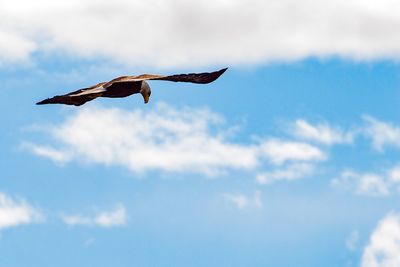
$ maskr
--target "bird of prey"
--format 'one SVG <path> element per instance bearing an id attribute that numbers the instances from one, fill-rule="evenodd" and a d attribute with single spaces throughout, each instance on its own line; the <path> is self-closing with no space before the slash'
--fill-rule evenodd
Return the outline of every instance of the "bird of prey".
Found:
<path id="1" fill-rule="evenodd" d="M 108 82 L 102 82 L 90 87 L 82 89 L 63 95 L 54 96 L 54 97 L 46 99 L 37 103 L 38 105 L 49 104 L 62 104 L 79 106 L 98 97 L 119 98 L 126 97 L 134 94 L 139 93 L 143 96 L 145 105 L 147 104 L 151 94 L 151 90 L 149 84 L 145 81 L 152 80 L 158 80 L 178 82 L 187 82 L 201 84 L 211 83 L 221 76 L 228 68 L 225 68 L 218 71 L 213 72 L 197 73 L 181 74 L 165 76 L 161 75 L 145 74 L 137 76 L 122 76 L 114 79 Z"/>

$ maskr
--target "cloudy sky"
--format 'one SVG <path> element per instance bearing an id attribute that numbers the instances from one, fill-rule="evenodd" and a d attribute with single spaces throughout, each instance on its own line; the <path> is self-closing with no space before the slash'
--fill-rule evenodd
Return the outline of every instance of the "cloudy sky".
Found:
<path id="1" fill-rule="evenodd" d="M 201 266 L 396 267 L 400 266 L 400 37 L 400 2 L 393 0 L 336 0 L 332 1 L 292 0 L 213 0 L 195 1 L 173 0 L 79 0 L 57 1 L 0 0 L 0 122 L 0 266 Z M 230 68 L 220 79 L 209 85 L 180 84 L 157 81 L 151 82 L 153 94 L 147 106 L 138 95 L 123 99 L 98 99 L 80 107 L 34 105 L 37 101 L 123 75 L 150 73 L 168 74 L 216 70 L 225 67 Z"/>

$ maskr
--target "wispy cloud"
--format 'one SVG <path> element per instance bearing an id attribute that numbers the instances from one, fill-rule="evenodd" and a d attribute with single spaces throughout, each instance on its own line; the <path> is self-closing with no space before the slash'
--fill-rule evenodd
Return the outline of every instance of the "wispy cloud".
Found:
<path id="1" fill-rule="evenodd" d="M 289 134 L 298 139 L 314 143 L 324 144 L 329 146 L 339 144 L 351 144 L 358 139 L 363 137 L 371 141 L 372 146 L 376 151 L 383 152 L 387 148 L 400 148 L 400 125 L 391 122 L 383 121 L 369 115 L 365 115 L 361 117 L 364 122 L 350 128 L 351 129 L 346 130 L 337 125 L 333 126 L 327 122 L 313 124 L 304 119 L 298 119 L 289 124 L 288 131 Z"/>
<path id="2" fill-rule="evenodd" d="M 45 128 L 44 132 L 48 134 L 54 142 L 43 144 L 24 142 L 22 146 L 36 155 L 50 159 L 58 163 L 66 164 L 71 161 L 94 163 L 110 166 L 124 166 L 136 174 L 144 173 L 154 170 L 167 173 L 195 173 L 211 176 L 224 175 L 231 171 L 240 170 L 255 173 L 257 182 L 263 184 L 268 184 L 282 180 L 291 181 L 314 175 L 319 162 L 327 160 L 330 146 L 355 142 L 355 138 L 363 136 L 372 140 L 372 146 L 379 150 L 390 144 L 397 146 L 397 137 L 400 127 L 375 119 L 370 116 L 364 116 L 367 125 L 356 127 L 357 131 L 345 131 L 341 128 L 324 123 L 313 125 L 300 118 L 292 124 L 294 130 L 291 134 L 294 139 L 284 138 L 264 137 L 248 138 L 252 141 L 235 141 L 235 136 L 228 130 L 235 126 L 228 125 L 222 116 L 206 108 L 178 108 L 160 103 L 156 108 L 150 111 L 141 108 L 131 111 L 115 108 L 86 107 L 75 112 L 66 120 L 58 125 Z M 380 196 L 390 195 L 396 187 L 400 192 L 400 168 L 394 168 L 377 173 L 372 172 L 358 173 L 350 169 L 342 172 L 339 176 L 332 180 L 333 185 L 351 190 L 361 195 Z"/>
<path id="3" fill-rule="evenodd" d="M 395 183 L 396 183 L 400 184 L 400 166 L 397 166 L 390 170 L 388 175 L 390 180 L 391 181 Z"/>
<path id="4" fill-rule="evenodd" d="M 376 228 L 371 235 L 368 245 L 364 249 L 361 264 L 362 267 L 396 267 L 400 266 L 400 215 L 395 213 L 390 214 L 381 220 Z"/>
<path id="5" fill-rule="evenodd" d="M 39 156 L 45 157 L 50 159 L 57 163 L 64 164 L 70 160 L 70 158 L 69 154 L 64 151 L 58 150 L 52 147 L 50 147 L 38 145 L 31 143 L 22 143 L 21 148 L 29 150 L 33 153 Z"/>
<path id="6" fill-rule="evenodd" d="M 355 131 L 345 131 L 339 127 L 334 127 L 325 122 L 314 125 L 310 123 L 303 119 L 298 119 L 288 128 L 293 136 L 309 141 L 311 141 L 327 145 L 342 144 L 347 144 L 352 143 L 355 136 Z"/>
<path id="7" fill-rule="evenodd" d="M 282 167 L 280 167 L 272 171 L 259 173 L 256 178 L 257 182 L 261 184 L 270 184 L 276 181 L 284 180 L 289 181 L 299 179 L 313 174 L 315 169 L 314 165 L 309 163 L 295 163 Z"/>
<path id="8" fill-rule="evenodd" d="M 399 174 L 400 166 L 395 166 L 387 170 L 378 173 L 374 172 L 363 173 L 359 173 L 352 170 L 346 170 L 341 173 L 339 177 L 332 179 L 331 183 L 333 186 L 353 191 L 357 194 L 362 195 L 379 197 L 380 196 L 387 196 L 393 193 L 397 188 L 397 192 L 400 184 Z"/>
<path id="9" fill-rule="evenodd" d="M 156 110 L 146 111 L 139 109 L 132 111 L 117 109 L 87 108 L 79 111 L 62 124 L 50 130 L 51 135 L 62 145 L 57 149 L 44 146 L 45 150 L 57 151 L 57 153 L 37 153 L 42 146 L 33 145 L 31 151 L 37 155 L 54 159 L 53 154 L 66 156 L 60 158 L 112 165 L 119 165 L 124 166 L 137 173 L 153 170 L 160 170 L 168 172 L 195 172 L 210 175 L 215 175 L 227 169 L 254 169 L 258 164 L 257 149 L 255 145 L 243 145 L 225 140 L 224 133 L 216 128 L 224 121 L 220 116 L 206 109 L 192 109 L 186 108 L 179 110 L 166 105 L 159 105 Z"/>
<path id="10" fill-rule="evenodd" d="M 400 19 L 392 0 L 370 1 L 323 0 L 319 1 L 306 0 L 301 2 L 293 0 L 269 1 L 210 0 L 198 1 L 166 0 L 161 2 L 156 0 L 141 1 L 116 0 L 112 4 L 106 1 L 72 0 L 67 2 L 44 0 L 37 0 L 34 5 L 28 0 L 3 0 L 0 14 L 3 23 L 0 32 L 0 40 L 8 40 L 0 43 L 0 60 L 16 60 L 27 59 L 34 53 L 65 52 L 87 58 L 98 56 L 105 56 L 115 61 L 131 64 L 172 67 L 170 66 L 251 63 L 280 60 L 295 60 L 311 56 L 321 57 L 338 56 L 357 59 L 398 58 L 400 54 L 400 39 L 395 37 L 399 35 Z M 127 28 L 132 30 L 127 34 Z"/>
<path id="11" fill-rule="evenodd" d="M 257 190 L 256 190 L 253 195 L 247 195 L 239 193 L 223 193 L 222 196 L 225 200 L 227 202 L 233 205 L 238 209 L 243 209 L 251 207 L 262 208 L 263 204 L 261 191 Z"/>
<path id="12" fill-rule="evenodd" d="M 125 225 L 127 220 L 126 211 L 125 207 L 121 205 L 118 205 L 115 210 L 111 211 L 105 211 L 98 214 L 96 216 L 94 219 L 94 223 L 100 226 L 105 227 L 109 227 L 116 226 Z"/>
<path id="13" fill-rule="evenodd" d="M 317 147 L 307 143 L 290 141 L 285 141 L 277 139 L 271 139 L 261 143 L 260 150 L 263 156 L 264 156 L 270 161 L 274 164 L 280 165 L 288 161 L 318 161 L 325 160 L 327 157 L 323 151 Z"/>
<path id="14" fill-rule="evenodd" d="M 399 165 L 394 165 L 390 168 L 386 168 L 379 171 L 369 171 L 362 173 L 354 171 L 350 168 L 344 171 L 336 178 L 331 181 L 332 185 L 350 190 L 360 195 L 379 196 L 387 196 L 395 192 L 400 192 L 400 169 Z M 376 154 L 380 157 L 386 148 L 400 148 L 400 126 L 390 122 L 379 120 L 369 115 L 364 115 L 363 118 L 365 124 L 358 127 L 354 133 L 354 137 L 365 137 L 366 139 L 371 141 L 371 146 L 376 152 L 380 152 Z"/>
<path id="15" fill-rule="evenodd" d="M 383 151 L 385 147 L 395 147 L 400 148 L 400 127 L 390 123 L 381 121 L 377 119 L 370 116 L 365 116 L 363 117 L 367 124 L 364 130 L 366 136 L 371 139 L 374 148 L 379 151 Z"/>
<path id="16" fill-rule="evenodd" d="M 127 219 L 126 210 L 122 204 L 118 204 L 114 210 L 108 211 L 103 211 L 99 212 L 92 216 L 80 215 L 62 215 L 61 218 L 65 224 L 73 226 L 81 225 L 88 226 L 97 226 L 109 228 L 109 227 L 122 226 L 127 223 Z"/>
<path id="17" fill-rule="evenodd" d="M 198 173 L 210 176 L 222 174 L 231 170 L 242 170 L 253 171 L 258 170 L 267 164 L 280 165 L 286 162 L 312 162 L 324 160 L 327 156 L 318 147 L 305 143 L 271 138 L 251 143 L 236 142 L 229 138 L 230 134 L 220 129 L 226 125 L 223 118 L 219 115 L 207 109 L 184 108 L 179 109 L 163 104 L 151 111 L 145 111 L 141 109 L 130 111 L 120 109 L 86 108 L 80 110 L 63 123 L 48 130 L 50 134 L 57 144 L 53 146 L 47 144 L 43 145 L 28 143 L 25 147 L 35 154 L 52 160 L 65 162 L 71 160 L 90 162 L 108 165 L 118 165 L 126 167 L 137 174 L 152 170 L 168 172 L 185 172 Z"/>
<path id="18" fill-rule="evenodd" d="M 30 205 L 23 199 L 14 199 L 10 197 L 5 194 L 0 192 L 0 230 L 6 228 L 12 227 L 24 224 L 28 224 L 43 221 L 44 217 L 41 213 Z"/>

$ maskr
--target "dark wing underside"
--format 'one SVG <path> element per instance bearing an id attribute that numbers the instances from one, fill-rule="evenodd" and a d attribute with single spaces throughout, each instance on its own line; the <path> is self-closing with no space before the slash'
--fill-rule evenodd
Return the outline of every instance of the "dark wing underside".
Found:
<path id="1" fill-rule="evenodd" d="M 46 99 L 35 104 L 41 105 L 46 104 L 62 104 L 79 106 L 100 96 L 105 92 L 105 90 L 102 86 L 106 83 L 100 83 L 96 85 L 91 87 L 82 89 L 63 95 L 58 95 L 51 98 Z"/>
<path id="2" fill-rule="evenodd" d="M 102 95 L 102 97 L 106 97 L 117 98 L 126 97 L 133 94 L 139 93 L 141 88 L 141 81 L 128 81 L 124 82 L 117 82 L 109 83 L 105 85 L 104 86 L 106 90 Z"/>
<path id="3" fill-rule="evenodd" d="M 151 79 L 154 80 L 161 80 L 177 82 L 188 82 L 192 83 L 205 84 L 210 83 L 214 81 L 220 77 L 227 69 L 228 68 L 225 68 L 218 71 L 212 72 L 197 73 L 181 74 L 173 75 L 157 78 Z"/>

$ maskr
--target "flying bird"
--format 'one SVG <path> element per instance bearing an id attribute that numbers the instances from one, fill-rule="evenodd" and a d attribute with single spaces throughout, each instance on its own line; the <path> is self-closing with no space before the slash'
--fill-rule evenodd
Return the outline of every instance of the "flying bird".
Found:
<path id="1" fill-rule="evenodd" d="M 178 82 L 187 82 L 201 84 L 207 84 L 212 82 L 219 78 L 228 68 L 225 68 L 218 71 L 213 72 L 197 73 L 181 74 L 165 76 L 161 75 L 145 74 L 137 76 L 122 76 L 114 79 L 108 82 L 104 82 L 63 95 L 58 95 L 44 100 L 37 103 L 38 105 L 49 104 L 62 104 L 79 106 L 98 97 L 119 98 L 126 97 L 139 92 L 143 97 L 145 104 L 148 104 L 151 93 L 151 89 L 149 85 L 146 81 L 151 80 L 158 80 Z"/>

